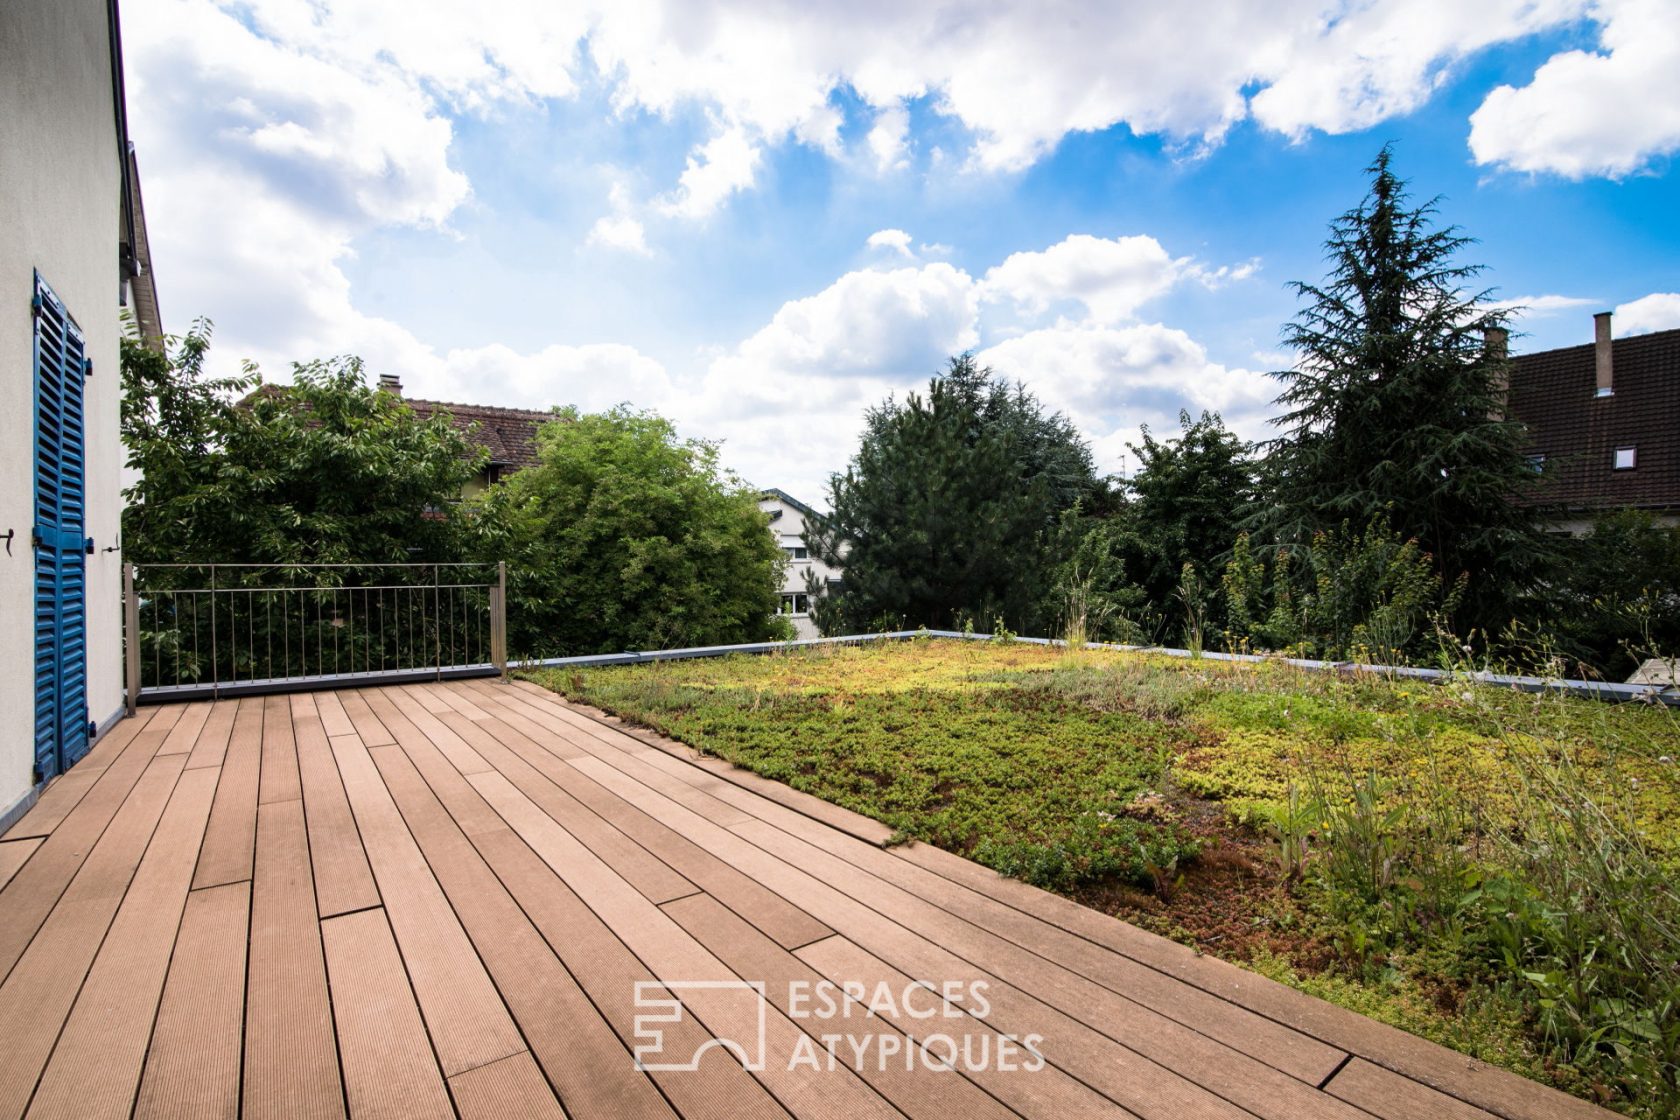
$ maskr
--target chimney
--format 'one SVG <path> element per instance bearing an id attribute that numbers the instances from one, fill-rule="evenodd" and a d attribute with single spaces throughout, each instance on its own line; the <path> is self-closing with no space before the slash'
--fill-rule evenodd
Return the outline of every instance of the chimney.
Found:
<path id="1" fill-rule="evenodd" d="M 1595 333 L 1596 395 L 1601 398 L 1614 396 L 1612 346 L 1612 312 L 1602 312 L 1594 315 Z"/>
<path id="2" fill-rule="evenodd" d="M 399 374 L 381 373 L 378 379 L 378 386 L 380 390 L 392 393 L 398 397 L 402 397 L 402 385 Z"/>
<path id="3" fill-rule="evenodd" d="M 1506 363 L 1509 356 L 1509 332 L 1505 327 L 1492 326 L 1484 328 L 1484 358 L 1496 367 L 1491 371 L 1490 385 L 1494 398 L 1489 414 L 1489 419 L 1499 421 L 1504 419 L 1509 393 L 1509 367 Z"/>

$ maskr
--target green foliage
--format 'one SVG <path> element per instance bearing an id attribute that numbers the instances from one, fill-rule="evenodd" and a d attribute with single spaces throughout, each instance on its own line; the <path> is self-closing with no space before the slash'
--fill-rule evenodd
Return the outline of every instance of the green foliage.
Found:
<path id="1" fill-rule="evenodd" d="M 508 560 L 510 644 L 516 652 L 533 655 L 575 654 L 763 640 L 780 634 L 773 620 L 785 560 L 757 506 L 757 493 L 720 468 L 714 444 L 680 439 L 669 420 L 623 407 L 591 416 L 567 408 L 539 436 L 540 463 L 490 491 L 480 507 L 483 557 Z"/>
<path id="2" fill-rule="evenodd" d="M 211 330 L 202 320 L 167 353 L 124 339 L 122 433 L 137 480 L 127 491 L 123 525 L 125 557 L 138 564 L 173 562 L 315 563 L 449 561 L 462 556 L 466 527 L 453 502 L 476 467 L 475 454 L 444 415 L 421 420 L 395 396 L 367 387 L 359 359 L 295 364 L 291 385 L 264 385 L 250 364 L 237 377 L 213 378 L 204 369 Z"/>
<path id="3" fill-rule="evenodd" d="M 1326 247 L 1331 272 L 1323 284 L 1294 284 L 1306 305 L 1283 337 L 1299 356 L 1295 368 L 1280 373 L 1283 436 L 1270 445 L 1266 465 L 1268 505 L 1259 519 L 1269 540 L 1298 544 L 1346 522 L 1362 526 L 1383 515 L 1403 540 L 1416 540 L 1450 582 L 1468 573 L 1472 592 L 1461 600 L 1457 629 L 1498 630 L 1513 616 L 1520 596 L 1541 578 L 1549 548 L 1530 511 L 1519 502 L 1536 480 L 1525 459 L 1521 424 L 1501 418 L 1506 360 L 1484 346 L 1484 331 L 1504 326 L 1508 312 L 1490 308 L 1487 293 L 1464 290 L 1482 269 L 1455 261 L 1470 240 L 1454 228 L 1434 229 L 1435 202 L 1412 207 L 1386 147 L 1369 169 L 1372 184 L 1364 201 L 1334 222 Z"/>
<path id="4" fill-rule="evenodd" d="M 1647 657 L 1680 656 L 1680 526 L 1660 526 L 1649 513 L 1627 509 L 1599 516 L 1586 536 L 1561 543 L 1565 562 L 1545 605 L 1545 628 L 1564 653 L 1611 680 L 1623 680 Z"/>
<path id="5" fill-rule="evenodd" d="M 1358 532 L 1346 523 L 1332 531 L 1318 531 L 1293 565 L 1288 551 L 1280 550 L 1269 570 L 1253 552 L 1246 534 L 1239 536 L 1221 583 L 1231 645 L 1247 648 L 1296 650 L 1331 659 L 1351 658 L 1382 664 L 1404 664 L 1408 649 L 1417 647 L 1431 619 L 1449 616 L 1463 593 L 1464 580 L 1446 590 L 1432 558 L 1422 552 L 1416 540 L 1403 540 L 1379 518 Z"/>
<path id="6" fill-rule="evenodd" d="M 925 397 L 912 393 L 901 403 L 891 398 L 868 411 L 863 439 L 845 474 L 830 480 L 832 514 L 807 526 L 807 543 L 818 558 L 845 570 L 843 594 L 835 598 L 826 627 L 866 631 L 878 625 L 952 627 L 966 620 L 1002 618 L 1014 629 L 1033 634 L 1054 623 L 1053 612 L 1046 613 L 1050 541 L 1061 513 L 1078 505 L 1096 486 L 1089 450 L 1064 415 L 1049 412 L 1021 386 L 1005 383 L 964 355 L 952 359 L 947 370 L 931 380 Z"/>

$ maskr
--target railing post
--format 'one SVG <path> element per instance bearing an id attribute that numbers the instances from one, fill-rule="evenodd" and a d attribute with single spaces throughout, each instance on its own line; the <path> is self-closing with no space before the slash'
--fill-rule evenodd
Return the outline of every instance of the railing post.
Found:
<path id="1" fill-rule="evenodd" d="M 506 561 L 497 561 L 497 583 L 491 594 L 491 646 L 492 662 L 505 679 L 508 670 L 506 615 Z"/>
<path id="2" fill-rule="evenodd" d="M 125 693 L 127 714 L 131 716 L 136 714 L 140 682 L 139 606 L 135 591 L 134 564 L 124 561 L 122 568 L 123 593 L 125 666 L 126 686 Z"/>

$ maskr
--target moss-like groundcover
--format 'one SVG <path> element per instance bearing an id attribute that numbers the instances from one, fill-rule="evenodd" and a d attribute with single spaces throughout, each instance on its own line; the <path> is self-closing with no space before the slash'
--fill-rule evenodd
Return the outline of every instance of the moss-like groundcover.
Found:
<path id="1" fill-rule="evenodd" d="M 529 674 L 536 682 L 888 824 L 907 837 L 939 845 L 1493 1062 L 1641 1117 L 1671 1116 L 1680 1106 L 1680 894 L 1680 724 L 1671 710 L 1505 692 L 1461 682 L 1442 686 L 1303 671 L 1279 664 L 1240 665 L 1018 644 L 920 640 L 898 644 Z"/>

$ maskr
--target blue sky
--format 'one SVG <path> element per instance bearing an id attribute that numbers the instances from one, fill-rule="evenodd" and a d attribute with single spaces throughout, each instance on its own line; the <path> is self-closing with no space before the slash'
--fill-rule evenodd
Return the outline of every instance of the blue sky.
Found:
<path id="1" fill-rule="evenodd" d="M 252 359 L 276 377 L 294 360 L 354 352 L 420 397 L 522 406 L 631 404 L 660 410 L 690 435 L 723 440 L 725 461 L 749 479 L 819 500 L 827 473 L 845 467 L 867 404 L 921 385 L 949 353 L 969 348 L 1074 417 L 1106 470 L 1122 470 L 1140 423 L 1170 430 L 1178 409 L 1216 408 L 1247 437 L 1265 436 L 1280 329 L 1297 306 L 1286 282 L 1320 277 L 1326 223 L 1361 197 L 1364 167 L 1386 141 L 1418 196 L 1442 195 L 1441 217 L 1480 240 L 1470 252 L 1502 299 L 1528 301 L 1518 350 L 1587 342 L 1592 311 L 1616 309 L 1619 333 L 1680 326 L 1680 234 L 1673 152 L 1680 147 L 1680 47 L 1671 0 L 1278 0 L 1274 2 L 931 4 L 626 0 L 608 5 L 492 0 L 470 6 L 377 0 L 130 0 L 124 6 L 130 102 L 167 327 L 213 318 L 218 363 Z"/>

